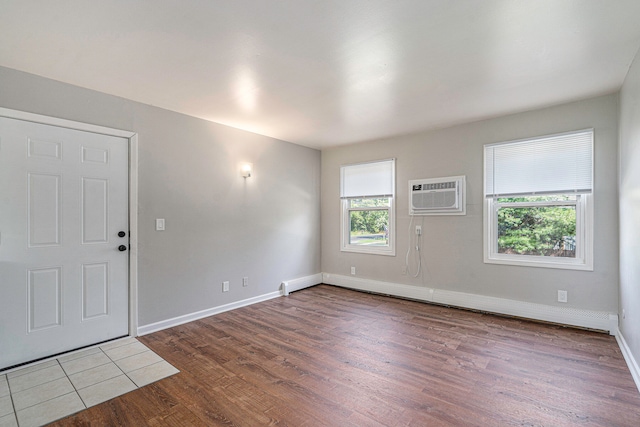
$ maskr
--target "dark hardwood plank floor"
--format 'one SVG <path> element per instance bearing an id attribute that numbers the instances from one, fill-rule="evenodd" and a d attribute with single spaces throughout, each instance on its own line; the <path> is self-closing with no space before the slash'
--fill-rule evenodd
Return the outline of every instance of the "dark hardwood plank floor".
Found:
<path id="1" fill-rule="evenodd" d="M 116 425 L 137 426 L 268 426 L 640 426 L 640 396 L 613 336 L 598 333 L 501 317 L 351 291 L 323 285 L 141 337 L 142 342 L 179 369 L 181 373 L 59 421 L 56 426 Z"/>

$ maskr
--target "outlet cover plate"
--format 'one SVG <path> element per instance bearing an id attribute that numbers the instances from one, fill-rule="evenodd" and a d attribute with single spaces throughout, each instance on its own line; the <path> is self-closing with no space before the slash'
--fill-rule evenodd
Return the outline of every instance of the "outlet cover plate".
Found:
<path id="1" fill-rule="evenodd" d="M 568 297 L 567 292 L 566 290 L 558 290 L 558 302 L 566 303 L 568 301 Z"/>

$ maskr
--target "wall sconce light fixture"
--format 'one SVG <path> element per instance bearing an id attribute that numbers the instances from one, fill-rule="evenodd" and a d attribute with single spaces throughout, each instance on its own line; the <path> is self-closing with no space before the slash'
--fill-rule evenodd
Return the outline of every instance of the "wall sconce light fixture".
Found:
<path id="1" fill-rule="evenodd" d="M 250 163 L 243 163 L 241 166 L 241 173 L 242 177 L 246 179 L 246 178 L 251 177 L 252 170 L 252 166 L 254 166 Z"/>

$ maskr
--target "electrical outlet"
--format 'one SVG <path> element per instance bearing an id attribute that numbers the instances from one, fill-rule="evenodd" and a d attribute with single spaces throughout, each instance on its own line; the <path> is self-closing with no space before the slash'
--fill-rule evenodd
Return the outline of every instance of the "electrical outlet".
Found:
<path id="1" fill-rule="evenodd" d="M 416 235 L 421 236 L 422 232 L 421 227 L 420 225 L 416 225 L 415 231 Z"/>
<path id="2" fill-rule="evenodd" d="M 242 281 L 242 285 L 243 287 L 247 287 L 249 282 L 249 281 L 248 277 L 243 277 Z"/>
<path id="3" fill-rule="evenodd" d="M 406 275 L 407 273 L 407 266 L 403 266 L 402 269 L 402 275 Z"/>
<path id="4" fill-rule="evenodd" d="M 222 286 L 223 286 L 222 289 L 223 292 L 228 292 L 229 290 L 229 281 L 223 281 Z"/>
<path id="5" fill-rule="evenodd" d="M 351 268 L 351 275 L 356 275 L 356 269 L 353 265 Z"/>
<path id="6" fill-rule="evenodd" d="M 165 219 L 163 218 L 158 218 L 154 221 L 156 221 L 156 231 L 164 231 L 165 229 Z"/>
<path id="7" fill-rule="evenodd" d="M 566 303 L 568 300 L 568 294 L 566 290 L 558 290 L 558 302 Z"/>

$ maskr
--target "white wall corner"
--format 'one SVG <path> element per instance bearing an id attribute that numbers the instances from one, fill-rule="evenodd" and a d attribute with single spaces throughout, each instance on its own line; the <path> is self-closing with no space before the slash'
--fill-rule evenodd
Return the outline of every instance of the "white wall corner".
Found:
<path id="1" fill-rule="evenodd" d="M 619 333 L 619 328 L 618 330 L 619 324 L 619 319 L 617 314 L 609 314 L 609 319 L 610 327 L 609 331 L 610 335 L 615 336 Z"/>
<path id="2" fill-rule="evenodd" d="M 323 283 L 353 289 L 401 297 L 452 306 L 542 321 L 606 331 L 615 336 L 617 329 L 617 315 L 603 312 L 560 307 L 467 293 L 428 288 L 417 286 L 378 281 L 369 279 L 323 273 Z"/>
<path id="3" fill-rule="evenodd" d="M 640 368 L 625 340 L 621 332 L 618 330 L 615 336 L 624 358 L 628 366 L 631 373 L 633 379 L 640 393 Z"/>

